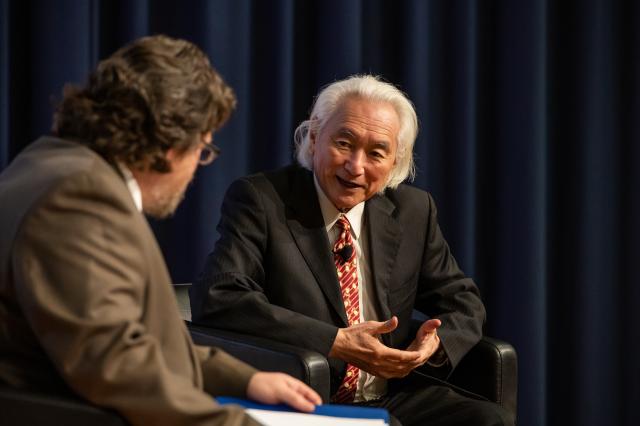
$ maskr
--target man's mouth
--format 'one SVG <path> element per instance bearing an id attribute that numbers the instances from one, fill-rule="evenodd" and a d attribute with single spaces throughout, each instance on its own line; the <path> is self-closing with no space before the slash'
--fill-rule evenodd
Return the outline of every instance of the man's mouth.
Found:
<path id="1" fill-rule="evenodd" d="M 351 189 L 363 188 L 363 185 L 347 181 L 343 179 L 338 176 L 336 176 L 337 179 L 340 184 L 345 187 Z"/>

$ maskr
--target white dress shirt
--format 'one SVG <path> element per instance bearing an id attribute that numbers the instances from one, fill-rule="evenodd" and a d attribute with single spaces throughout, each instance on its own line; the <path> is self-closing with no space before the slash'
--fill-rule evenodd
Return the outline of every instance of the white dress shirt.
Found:
<path id="1" fill-rule="evenodd" d="M 118 161 L 117 165 L 125 180 L 125 182 L 130 192 L 136 207 L 141 213 L 143 208 L 142 201 L 142 196 L 140 188 L 135 179 L 129 168 Z"/>

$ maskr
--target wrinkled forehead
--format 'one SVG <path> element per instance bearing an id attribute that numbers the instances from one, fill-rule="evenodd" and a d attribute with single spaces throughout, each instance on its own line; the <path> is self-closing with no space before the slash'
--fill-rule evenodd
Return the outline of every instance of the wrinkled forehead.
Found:
<path id="1" fill-rule="evenodd" d="M 342 102 L 322 125 L 320 132 L 328 132 L 333 136 L 339 136 L 354 140 L 365 137 L 384 143 L 396 143 L 400 126 L 399 117 L 393 105 L 387 102 L 369 100 L 357 98 L 351 98 Z"/>

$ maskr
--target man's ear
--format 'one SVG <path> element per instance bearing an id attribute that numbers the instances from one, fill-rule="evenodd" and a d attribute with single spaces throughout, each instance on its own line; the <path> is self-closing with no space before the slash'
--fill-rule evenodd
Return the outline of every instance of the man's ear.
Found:
<path id="1" fill-rule="evenodd" d="M 315 148 L 316 138 L 317 134 L 315 130 L 309 132 L 309 140 L 310 142 L 309 147 L 309 151 L 312 155 L 314 152 Z"/>
<path id="2" fill-rule="evenodd" d="M 174 148 L 171 148 L 167 150 L 165 154 L 165 157 L 167 161 L 171 162 L 180 156 L 179 152 Z"/>
<path id="3" fill-rule="evenodd" d="M 314 154 L 315 149 L 315 145 L 317 140 L 319 129 L 315 126 L 310 126 L 309 133 L 308 135 L 310 143 L 308 148 L 310 153 Z M 309 121 L 313 122 L 317 121 L 317 117 L 312 117 Z"/>
<path id="4" fill-rule="evenodd" d="M 173 171 L 177 161 L 181 158 L 180 157 L 184 155 L 184 152 L 181 151 L 175 148 L 170 148 L 165 152 L 164 156 L 168 168 L 167 168 L 166 172 L 171 172 Z"/>

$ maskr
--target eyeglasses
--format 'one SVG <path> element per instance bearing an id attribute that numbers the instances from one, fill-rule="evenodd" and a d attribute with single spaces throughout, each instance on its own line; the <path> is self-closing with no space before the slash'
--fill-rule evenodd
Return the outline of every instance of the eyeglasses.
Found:
<path id="1" fill-rule="evenodd" d="M 221 152 L 220 148 L 212 143 L 204 141 L 201 141 L 203 147 L 200 153 L 200 157 L 199 162 L 200 165 L 206 165 L 210 164 L 219 156 Z"/>

